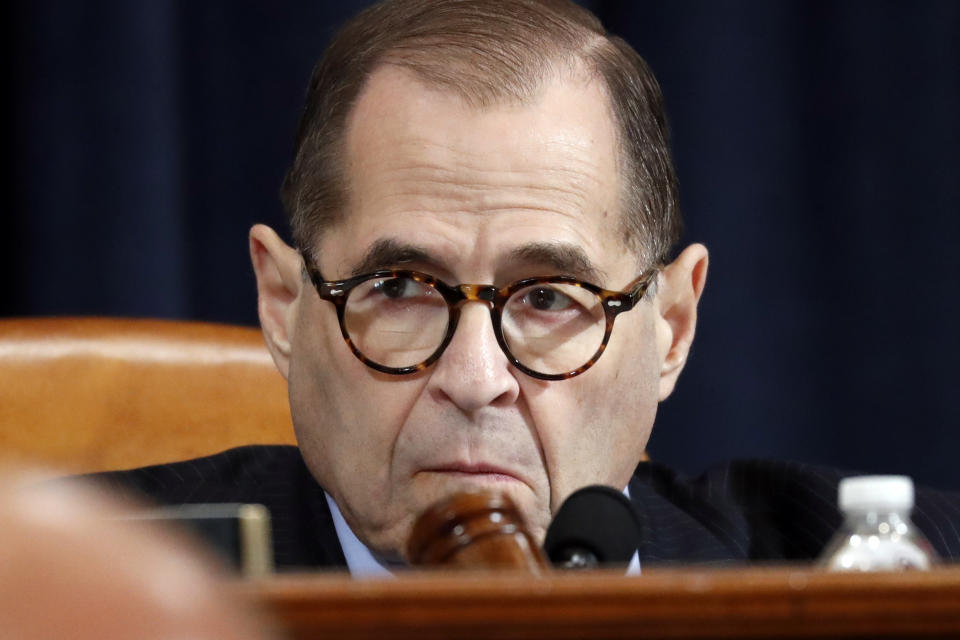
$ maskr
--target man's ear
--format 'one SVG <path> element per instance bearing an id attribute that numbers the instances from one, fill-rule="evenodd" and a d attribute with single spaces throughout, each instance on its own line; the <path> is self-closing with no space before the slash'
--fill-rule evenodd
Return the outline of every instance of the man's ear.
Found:
<path id="1" fill-rule="evenodd" d="M 284 377 L 288 376 L 290 355 L 299 296 L 303 285 L 301 257 L 297 251 L 285 243 L 271 228 L 258 223 L 249 232 L 249 248 L 258 288 L 258 313 L 266 344 L 278 369 Z"/>
<path id="2" fill-rule="evenodd" d="M 694 338 L 697 318 L 697 305 L 705 285 L 708 265 L 708 251 L 702 244 L 693 244 L 688 247 L 669 265 L 661 271 L 654 303 L 659 315 L 657 322 L 657 342 L 661 365 L 659 385 L 659 401 L 666 399 L 674 389 L 677 379 L 685 364 Z"/>

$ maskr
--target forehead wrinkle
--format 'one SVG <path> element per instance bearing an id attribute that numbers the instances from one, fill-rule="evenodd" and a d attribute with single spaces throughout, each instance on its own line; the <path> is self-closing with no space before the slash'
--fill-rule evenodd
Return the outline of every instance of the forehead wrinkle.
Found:
<path id="1" fill-rule="evenodd" d="M 451 140 L 436 141 L 409 131 L 397 137 L 387 135 L 369 143 L 371 154 L 365 154 L 363 158 L 368 170 L 420 169 L 455 176 L 465 172 L 544 173 L 573 173 L 597 181 L 606 171 L 600 158 L 594 158 L 594 142 L 586 142 L 556 135 L 549 139 L 536 142 L 527 141 L 527 149 L 520 149 L 500 139 L 500 146 L 492 149 L 482 149 L 468 143 L 458 144 Z M 523 168 L 514 167 L 517 154 L 522 158 Z M 611 159 L 615 165 L 617 153 L 611 151 Z M 354 157 L 358 156 L 360 150 L 354 150 Z"/>
<path id="2" fill-rule="evenodd" d="M 548 184 L 536 180 L 522 181 L 517 179 L 520 172 L 502 172 L 515 183 L 497 185 L 487 181 L 468 181 L 450 174 L 414 175 L 412 171 L 398 172 L 389 190 L 365 189 L 362 201 L 356 203 L 365 209 L 398 214 L 417 212 L 456 213 L 491 213 L 513 211 L 541 211 L 578 219 L 585 213 L 592 213 L 597 205 L 593 204 L 583 188 L 571 181 Z"/>
<path id="3" fill-rule="evenodd" d="M 553 139 L 542 145 L 542 150 L 525 154 L 527 159 L 520 168 L 504 161 L 511 154 L 477 154 L 474 150 L 463 151 L 448 143 L 436 143 L 418 137 L 414 140 L 379 140 L 375 146 L 384 152 L 367 154 L 364 159 L 365 170 L 356 174 L 359 181 L 357 195 L 370 202 L 396 196 L 446 198 L 482 209 L 489 200 L 498 208 L 509 208 L 501 203 L 514 195 L 534 195 L 536 200 L 551 196 L 581 212 L 591 196 L 604 181 L 604 171 L 590 160 L 583 145 L 566 140 Z M 609 192 L 615 200 L 617 190 L 614 184 Z M 406 147 L 411 153 L 396 153 Z"/>
<path id="4" fill-rule="evenodd" d="M 554 162 L 542 162 L 536 163 L 525 161 L 521 167 L 514 163 L 498 162 L 484 163 L 472 154 L 460 154 L 458 158 L 446 160 L 406 156 L 394 158 L 376 157 L 364 161 L 364 170 L 358 177 L 394 178 L 398 180 L 425 180 L 485 188 L 493 187 L 533 185 L 540 183 L 544 187 L 561 187 L 565 185 L 580 185 L 595 186 L 601 182 L 604 172 L 591 161 L 572 155 L 561 160 L 553 155 Z M 535 155 L 548 155 L 546 151 Z"/>

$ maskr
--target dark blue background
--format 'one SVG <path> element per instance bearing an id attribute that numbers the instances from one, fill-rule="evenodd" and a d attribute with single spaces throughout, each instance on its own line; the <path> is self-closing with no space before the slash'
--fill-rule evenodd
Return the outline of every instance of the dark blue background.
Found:
<path id="1" fill-rule="evenodd" d="M 906 472 L 929 484 L 960 489 L 957 387 L 960 178 L 960 3 L 948 0 L 919 2 L 685 1 L 587 3 L 651 63 L 665 90 L 690 239 L 707 243 L 713 259 L 694 353 L 674 397 L 664 403 L 651 446 L 653 456 L 692 472 L 721 459 L 743 456 L 788 458 L 870 470 Z M 3 315 L 98 314 L 184 318 L 255 324 L 255 289 L 246 253 L 246 231 L 254 221 L 284 227 L 277 195 L 310 71 L 335 26 L 367 2 L 164 2 L 19 0 L 5 9 L 12 110 L 5 210 L 0 311 Z"/>

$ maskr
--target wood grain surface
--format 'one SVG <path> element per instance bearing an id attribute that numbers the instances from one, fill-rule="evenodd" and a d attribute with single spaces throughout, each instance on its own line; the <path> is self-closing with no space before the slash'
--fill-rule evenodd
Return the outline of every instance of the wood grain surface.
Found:
<path id="1" fill-rule="evenodd" d="M 421 573 L 396 579 L 355 580 L 343 575 L 294 575 L 239 585 L 242 594 L 264 608 L 290 638 L 602 638 L 851 638 L 960 637 L 960 568 L 942 568 L 929 572 L 861 574 L 830 574 L 805 568 L 782 567 L 708 570 L 646 570 L 642 576 L 630 578 L 605 572 L 559 574 L 540 578 L 516 574 Z"/>

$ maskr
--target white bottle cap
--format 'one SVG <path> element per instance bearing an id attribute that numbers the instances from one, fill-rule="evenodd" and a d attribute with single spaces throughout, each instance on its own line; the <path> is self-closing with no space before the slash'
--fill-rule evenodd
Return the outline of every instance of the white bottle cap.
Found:
<path id="1" fill-rule="evenodd" d="M 911 478 L 907 476 L 858 476 L 842 479 L 839 484 L 839 506 L 843 511 L 860 510 L 874 510 L 909 511 L 914 505 L 914 487 Z"/>

